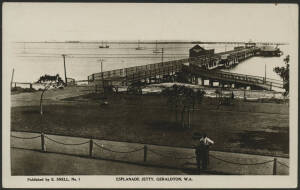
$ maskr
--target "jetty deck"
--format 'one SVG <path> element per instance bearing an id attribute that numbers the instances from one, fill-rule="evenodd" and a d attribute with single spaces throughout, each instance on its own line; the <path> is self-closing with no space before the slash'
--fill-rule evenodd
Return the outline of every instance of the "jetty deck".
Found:
<path id="1" fill-rule="evenodd" d="M 119 85 L 126 85 L 140 81 L 150 81 L 154 78 L 156 82 L 160 83 L 163 79 L 172 77 L 178 72 L 182 71 L 185 65 L 189 65 L 189 68 L 184 70 L 189 72 L 192 77 L 198 77 L 210 80 L 218 80 L 229 83 L 238 83 L 246 85 L 256 86 L 268 90 L 272 90 L 272 87 L 283 88 L 283 82 L 281 81 L 262 77 L 219 71 L 215 71 L 217 68 L 228 67 L 238 64 L 243 61 L 259 54 L 260 48 L 256 47 L 245 47 L 215 54 L 176 60 L 162 62 L 139 66 L 137 66 L 120 69 L 102 72 L 91 74 L 88 78 L 89 83 L 98 83 L 104 80 L 106 80 Z"/>

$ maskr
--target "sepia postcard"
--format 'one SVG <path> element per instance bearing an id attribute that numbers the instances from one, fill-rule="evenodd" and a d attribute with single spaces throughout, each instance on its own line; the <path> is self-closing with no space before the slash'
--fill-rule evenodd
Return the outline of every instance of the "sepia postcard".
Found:
<path id="1" fill-rule="evenodd" d="M 3 155 L 2 175 L 3 187 L 10 188 L 294 188 L 298 183 L 298 49 L 298 4 L 258 4 L 160 3 L 43 3 L 7 2 L 3 4 L 2 85 L 2 141 Z"/>

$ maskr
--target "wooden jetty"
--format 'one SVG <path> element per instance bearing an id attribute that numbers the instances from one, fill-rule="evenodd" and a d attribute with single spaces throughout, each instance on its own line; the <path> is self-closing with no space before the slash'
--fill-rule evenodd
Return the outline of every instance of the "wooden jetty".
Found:
<path id="1" fill-rule="evenodd" d="M 232 66 L 254 56 L 259 55 L 260 48 L 253 46 L 249 47 L 237 48 L 233 50 L 214 54 L 210 54 L 196 57 L 192 57 L 184 59 L 162 62 L 139 66 L 125 68 L 97 73 L 88 76 L 88 80 L 89 84 L 102 84 L 100 83 L 110 84 L 114 86 L 120 86 L 124 85 L 127 86 L 135 82 L 152 83 L 157 83 L 164 82 L 164 79 L 172 79 L 180 71 L 188 72 L 191 79 L 196 78 L 218 81 L 221 83 L 240 84 L 247 86 L 253 86 L 268 90 L 272 90 L 272 87 L 283 88 L 283 81 L 275 80 L 257 76 L 246 75 L 220 71 L 216 71 L 217 68 L 228 67 Z"/>

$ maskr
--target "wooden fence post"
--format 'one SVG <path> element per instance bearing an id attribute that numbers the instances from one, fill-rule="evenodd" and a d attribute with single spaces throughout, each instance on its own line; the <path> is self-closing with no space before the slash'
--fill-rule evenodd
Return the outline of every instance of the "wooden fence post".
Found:
<path id="1" fill-rule="evenodd" d="M 42 152 L 46 152 L 45 147 L 45 142 L 44 133 L 41 133 L 41 146 Z"/>
<path id="2" fill-rule="evenodd" d="M 191 122 L 190 113 L 190 109 L 188 109 L 188 128 L 191 128 Z"/>
<path id="3" fill-rule="evenodd" d="M 144 145 L 144 162 L 148 161 L 147 160 L 147 145 Z"/>
<path id="4" fill-rule="evenodd" d="M 274 158 L 273 165 L 273 175 L 277 175 L 277 158 Z"/>
<path id="5" fill-rule="evenodd" d="M 89 157 L 92 157 L 93 147 L 93 141 L 94 140 L 90 139 L 89 144 L 90 145 L 89 148 Z"/>

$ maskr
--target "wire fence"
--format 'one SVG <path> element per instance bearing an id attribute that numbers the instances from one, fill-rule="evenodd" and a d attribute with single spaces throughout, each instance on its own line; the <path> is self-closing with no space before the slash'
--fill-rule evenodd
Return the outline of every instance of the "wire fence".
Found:
<path id="1" fill-rule="evenodd" d="M 147 160 L 147 157 L 149 157 L 148 152 L 163 158 L 175 160 L 188 160 L 197 159 L 197 156 L 181 157 L 177 156 L 173 154 L 168 154 L 160 152 L 153 148 L 148 148 L 148 145 L 143 145 L 145 146 L 126 151 L 114 150 L 107 147 L 102 144 L 101 145 L 97 143 L 92 139 L 90 139 L 87 141 L 82 142 L 78 143 L 65 143 L 49 137 L 49 136 L 42 133 L 42 134 L 36 136 L 28 137 L 23 137 L 12 135 L 10 136 L 13 138 L 19 139 L 30 140 L 38 138 L 41 138 L 41 148 L 43 152 L 46 152 L 45 147 L 45 139 L 49 139 L 48 140 L 61 145 L 79 146 L 80 145 L 89 144 L 89 156 L 93 158 L 93 145 L 94 145 L 99 148 L 106 151 L 118 154 L 128 154 L 137 152 L 142 151 L 144 151 L 144 162 L 148 161 Z M 243 166 L 248 166 L 261 165 L 271 163 L 273 162 L 273 175 L 276 175 L 277 171 L 277 163 L 285 167 L 285 168 L 289 168 L 289 166 L 281 161 L 277 161 L 277 158 L 272 159 L 274 160 L 269 160 L 261 162 L 249 163 L 243 163 L 231 161 L 223 159 L 209 153 L 209 157 L 228 164 Z"/>
<path id="2" fill-rule="evenodd" d="M 36 136 L 32 137 L 20 137 L 12 135 L 11 136 L 11 137 L 19 139 L 33 139 L 41 137 L 41 135 Z"/>
<path id="3" fill-rule="evenodd" d="M 222 161 L 226 163 L 237 165 L 241 165 L 245 166 L 246 165 L 257 165 L 266 164 L 272 162 L 274 162 L 274 160 L 270 160 L 262 162 L 254 163 L 239 163 L 225 160 L 212 155 L 209 156 L 217 160 Z"/>
<path id="4" fill-rule="evenodd" d="M 277 161 L 278 163 L 288 168 L 290 167 L 284 163 L 283 163 L 279 161 Z"/>
<path id="5" fill-rule="evenodd" d="M 160 153 L 156 152 L 158 151 L 154 151 L 150 149 L 149 148 L 149 152 L 151 152 L 157 155 L 162 157 L 171 158 L 176 160 L 187 159 L 192 159 L 196 158 L 196 156 L 188 157 L 177 157 L 173 155 L 167 155 Z"/>
<path id="6" fill-rule="evenodd" d="M 127 151 L 118 151 L 112 150 L 103 146 L 104 145 L 100 145 L 94 142 L 94 146 L 95 145 L 101 149 L 111 152 L 116 153 L 131 153 L 139 151 L 144 150 L 144 146 L 143 148 L 138 148 L 133 150 Z"/>
<path id="7" fill-rule="evenodd" d="M 80 143 L 64 143 L 53 139 L 48 137 L 49 136 L 45 136 L 45 138 L 49 140 L 58 144 L 65 145 L 81 145 L 89 143 L 89 141 L 84 142 Z"/>

